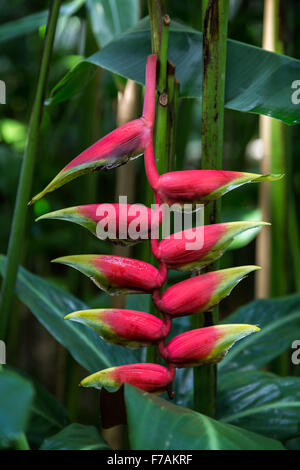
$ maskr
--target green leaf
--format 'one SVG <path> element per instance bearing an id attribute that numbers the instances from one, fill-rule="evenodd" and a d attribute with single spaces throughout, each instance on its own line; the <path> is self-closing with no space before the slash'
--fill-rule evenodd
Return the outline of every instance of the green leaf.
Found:
<path id="1" fill-rule="evenodd" d="M 290 439 L 300 435 L 300 377 L 280 377 L 268 372 L 248 371 L 242 372 L 238 371 L 222 375 L 222 379 L 219 381 L 218 398 L 217 402 L 218 408 L 218 416 L 223 422 L 233 424 L 249 430 L 275 439 L 282 440 Z"/>
<path id="2" fill-rule="evenodd" d="M 251 45 L 228 39 L 227 52 L 225 103 L 226 108 L 271 116 L 289 124 L 295 124 L 300 122 L 300 115 L 298 107 L 291 100 L 293 91 L 292 83 L 300 77 L 300 61 L 290 57 L 267 51 Z M 148 19 L 144 18 L 135 27 L 119 36 L 101 50 L 86 59 L 86 63 L 92 68 L 96 65 L 127 78 L 134 80 L 140 84 L 144 84 L 144 79 L 146 58 L 151 52 L 149 25 Z M 189 98 L 201 98 L 202 82 L 202 35 L 199 31 L 172 21 L 169 39 L 168 56 L 176 65 L 176 75 L 180 82 L 180 92 L 182 97 Z M 71 75 L 68 82 L 64 78 L 65 99 L 71 95 L 68 89 Z M 84 73 L 76 75 L 79 81 L 85 79 Z M 54 92 L 52 92 L 52 102 L 56 102 Z M 60 86 L 61 100 L 64 95 Z M 72 74 L 78 73 L 74 67 Z"/>
<path id="3" fill-rule="evenodd" d="M 291 347 L 292 342 L 300 337 L 300 295 L 296 294 L 276 299 L 262 299 L 256 300 L 240 308 L 221 323 L 247 323 L 257 325 L 261 328 L 261 331 L 251 337 L 243 339 L 230 350 L 218 367 L 220 371 L 248 369 L 259 369 L 286 350 Z"/>
<path id="4" fill-rule="evenodd" d="M 229 222 L 234 220 L 247 221 L 260 221 L 262 217 L 260 209 L 254 209 L 245 211 L 245 210 L 240 210 L 222 211 L 221 220 L 223 222 Z M 261 229 L 258 227 L 251 229 L 247 230 L 236 236 L 234 239 L 226 249 L 227 251 L 234 250 L 242 248 L 246 246 L 253 241 Z M 268 230 L 267 228 L 263 228 L 264 230 Z"/>
<path id="5" fill-rule="evenodd" d="M 49 14 L 48 10 L 45 10 L 29 15 L 1 25 L 0 28 L 0 42 L 15 38 L 29 33 L 36 30 L 47 23 L 48 14 Z M 74 0 L 61 6 L 60 13 L 60 17 L 68 17 L 73 15 L 85 2 L 85 0 Z"/>
<path id="6" fill-rule="evenodd" d="M 75 423 L 70 425 L 55 435 L 45 440 L 39 450 L 108 450 L 110 449 L 108 445 L 101 436 L 96 428 L 92 426 L 87 426 Z"/>
<path id="7" fill-rule="evenodd" d="M 69 418 L 66 410 L 62 404 L 39 383 L 23 371 L 14 368 L 6 365 L 4 369 L 13 372 L 25 378 L 32 386 L 35 392 L 33 401 L 30 408 L 30 416 L 27 428 L 27 435 L 30 442 L 36 445 L 40 445 L 43 439 L 63 429 L 69 422 Z"/>
<path id="8" fill-rule="evenodd" d="M 92 26 L 93 31 L 99 47 L 103 47 L 118 35 L 135 25 L 137 23 L 139 16 L 139 3 L 135 0 L 87 0 L 87 6 Z"/>
<path id="9" fill-rule="evenodd" d="M 16 291 L 19 298 L 31 311 L 40 322 L 59 343 L 66 347 L 75 360 L 91 373 L 105 368 L 123 364 L 136 362 L 137 357 L 132 351 L 109 344 L 102 340 L 94 331 L 83 325 L 77 323 L 67 321 L 63 319 L 65 315 L 74 311 L 88 309 L 89 307 L 75 297 L 60 288 L 20 267 L 17 280 Z M 3 275 L 6 258 L 2 255 L 0 258 L 0 270 Z"/>
<path id="10" fill-rule="evenodd" d="M 27 380 L 12 372 L 2 369 L 0 372 L 0 448 L 7 448 L 14 444 L 13 443 L 19 439 L 21 434 L 25 431 L 29 416 L 34 394 L 34 390 L 31 384 Z"/>
<path id="11" fill-rule="evenodd" d="M 83 59 L 74 66 L 71 69 L 56 86 L 52 89 L 49 99 L 45 101 L 45 105 L 52 104 L 56 104 L 68 99 L 78 94 L 88 83 L 96 71 L 97 67 L 87 63 Z"/>
<path id="12" fill-rule="evenodd" d="M 249 450 L 269 449 L 280 450 L 284 449 L 280 442 L 262 436 L 231 425 L 222 423 L 208 417 L 185 408 L 180 407 L 154 395 L 149 394 L 132 387 L 125 385 L 125 397 L 131 449 L 136 450 Z"/>

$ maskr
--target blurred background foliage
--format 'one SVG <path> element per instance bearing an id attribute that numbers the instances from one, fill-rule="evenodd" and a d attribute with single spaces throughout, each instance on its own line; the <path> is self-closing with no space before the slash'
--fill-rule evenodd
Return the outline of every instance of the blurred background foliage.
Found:
<path id="1" fill-rule="evenodd" d="M 117 170 L 82 177 L 39 201 L 28 212 L 28 227 L 23 244 L 23 263 L 28 270 L 54 282 L 92 307 L 108 306 L 112 301 L 76 271 L 52 264 L 50 260 L 60 256 L 83 253 L 111 253 L 114 246 L 98 240 L 78 226 L 52 221 L 34 222 L 35 218 L 49 211 L 80 204 L 116 201 Z M 74 97 L 61 103 L 45 106 L 38 148 L 32 194 L 39 192 L 62 167 L 89 145 L 116 127 L 118 122 L 118 102 L 126 84 L 125 80 L 99 67 L 88 84 Z M 26 134 L 38 73 L 45 27 L 41 20 L 40 25 L 15 38 L 2 40 L 0 51 L 0 79 L 6 83 L 6 105 L 0 105 L 0 253 L 6 252 L 21 162 L 26 139 Z M 7 356 L 10 364 L 27 371 L 65 403 L 71 415 L 86 423 L 97 422 L 98 396 L 94 390 L 72 393 L 84 371 L 71 357 L 47 332 L 25 307 L 16 301 L 10 325 Z M 69 16 L 62 16 L 58 24 L 48 84 L 47 97 L 51 90 L 78 60 L 78 56 L 90 56 L 116 35 L 134 24 L 147 13 L 146 1 L 136 1 L 136 9 L 124 17 L 122 22 L 111 26 L 106 35 L 98 36 L 103 24 L 99 4 L 90 0 Z M 258 115 L 225 109 L 223 169 L 258 172 L 262 153 L 259 140 Z M 201 160 L 201 103 L 194 99 L 180 100 L 176 138 L 176 169 L 199 169 Z M 262 39 L 263 0 L 231 0 L 228 37 L 261 47 Z M 261 215 L 258 205 L 258 185 L 250 185 L 229 193 L 222 199 L 222 216 L 224 221 L 260 219 Z M 296 206 L 300 196 L 300 134 L 297 126 L 286 126 L 287 150 L 287 169 L 286 180 L 288 195 Z M 300 41 L 299 30 L 300 4 L 296 0 L 285 3 L 285 13 L 283 37 L 286 54 L 300 59 Z M 1 25 L 45 10 L 44 0 L 14 0 L 9 2 L 0 0 Z M 201 18 L 198 2 L 172 1 L 163 1 L 171 18 L 200 30 Z M 220 306 L 220 314 L 223 319 L 236 309 L 254 298 L 254 280 L 251 276 L 246 283 L 239 285 Z M 128 172 L 134 171 L 132 187 L 128 188 L 129 202 L 145 203 L 147 196 L 143 159 L 139 158 L 126 166 Z M 292 237 L 289 232 L 284 241 L 287 246 L 285 263 L 276 274 L 279 280 L 285 278 L 287 294 L 295 292 L 299 284 L 293 264 L 294 248 L 291 244 Z M 255 264 L 255 239 L 239 250 L 229 249 L 221 260 L 221 267 Z M 136 245 L 129 255 L 136 258 L 143 258 L 143 245 Z M 299 244 L 299 213 L 297 213 L 294 239 Z M 142 98 L 142 88 L 138 85 L 136 95 L 140 113 Z M 132 307 L 141 308 L 135 296 L 129 299 Z M 147 301 L 142 295 L 138 300 L 147 310 Z M 170 278 L 174 279 L 179 274 L 171 273 Z"/>

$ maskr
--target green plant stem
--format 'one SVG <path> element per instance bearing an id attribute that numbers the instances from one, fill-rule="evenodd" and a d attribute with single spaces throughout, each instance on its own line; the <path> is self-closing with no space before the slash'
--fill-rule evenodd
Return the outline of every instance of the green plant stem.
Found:
<path id="1" fill-rule="evenodd" d="M 202 169 L 222 169 L 224 110 L 225 76 L 226 56 L 227 22 L 229 4 L 228 0 L 203 0 L 202 7 L 203 33 L 202 58 L 202 158 L 201 165 Z M 194 409 L 211 417 L 215 417 L 216 395 L 216 366 L 201 366 L 194 369 Z M 192 324 L 194 328 L 216 323 L 218 319 L 218 310 L 207 312 L 203 315 L 197 315 L 192 317 Z M 205 212 L 205 223 L 216 223 L 220 221 L 220 202 L 207 205 Z M 215 269 L 215 264 L 209 270 Z"/>
<path id="2" fill-rule="evenodd" d="M 271 244 L 272 248 L 271 257 L 271 286 L 270 290 L 272 296 L 278 296 L 287 294 L 287 277 L 282 275 L 286 270 L 287 255 L 286 250 L 287 246 L 286 239 L 287 234 L 286 230 L 287 226 L 287 201 L 286 176 L 276 184 L 270 185 L 271 195 L 272 228 L 271 235 L 272 240 Z M 272 118 L 271 129 L 271 172 L 274 173 L 286 174 L 286 154 L 287 152 L 285 126 L 279 121 Z M 284 54 L 284 46 L 282 36 L 284 25 L 282 19 L 282 11 L 284 7 L 284 0 L 274 0 L 273 14 L 271 20 L 273 22 L 274 40 L 274 52 Z"/>
<path id="3" fill-rule="evenodd" d="M 287 206 L 287 196 L 286 177 L 276 183 L 269 185 L 270 195 L 270 212 L 272 225 L 271 236 L 270 269 L 270 293 L 272 297 L 281 296 L 286 295 L 288 290 L 288 280 L 286 275 L 287 261 L 287 248 L 288 244 L 286 244 L 288 223 L 287 217 L 290 213 L 286 210 Z M 270 171 L 273 173 L 286 174 L 286 157 L 287 151 L 285 126 L 281 122 L 271 118 L 266 119 L 271 119 L 270 130 Z M 282 35 L 284 28 L 282 15 L 284 7 L 284 0 L 273 0 L 273 4 L 271 9 L 264 25 L 270 29 L 270 43 L 270 49 L 279 53 L 284 53 L 284 47 Z M 271 362 L 271 368 L 272 371 L 282 376 L 288 375 L 290 368 L 290 358 L 289 353 L 285 352 Z"/>
<path id="4" fill-rule="evenodd" d="M 152 51 L 154 54 L 159 49 L 159 66 L 158 89 L 158 102 L 156 114 L 155 140 L 154 149 L 157 169 L 160 174 L 168 171 L 168 156 L 167 152 L 168 132 L 168 93 L 167 86 L 168 82 L 167 65 L 167 59 L 168 41 L 170 18 L 166 14 L 158 23 L 157 18 L 158 13 L 161 14 L 161 8 L 159 2 L 148 1 L 151 29 Z M 157 347 L 151 347 L 147 349 L 147 362 L 160 362 L 160 356 Z M 151 252 L 146 260 L 152 264 L 155 264 L 155 259 Z M 150 313 L 157 314 L 151 299 L 150 304 Z M 148 200 L 150 204 L 153 203 L 153 193 L 151 187 L 151 195 L 149 192 Z M 156 41 L 158 36 L 162 39 L 158 48 Z M 154 3 L 156 4 L 156 10 L 153 9 Z"/>
<path id="5" fill-rule="evenodd" d="M 168 140 L 167 144 L 168 166 L 169 169 L 174 169 L 176 166 L 175 139 L 177 124 L 178 107 L 179 93 L 179 89 L 180 85 L 178 80 L 175 77 L 175 67 L 172 67 L 168 74 L 168 99 L 169 103 L 168 112 Z"/>
<path id="6" fill-rule="evenodd" d="M 299 242 L 300 238 L 296 207 L 294 198 L 294 194 L 291 194 L 288 207 L 288 222 L 289 244 L 291 248 L 292 252 L 292 261 L 294 273 L 294 277 L 295 287 L 298 292 L 300 292 L 300 247 Z"/>
<path id="7" fill-rule="evenodd" d="M 24 433 L 22 433 L 19 437 L 14 443 L 14 446 L 15 450 L 30 450 L 30 447 L 28 443 L 27 439 Z"/>
<path id="8" fill-rule="evenodd" d="M 148 0 L 148 8 L 150 20 L 151 33 L 152 53 L 158 56 L 160 55 L 161 33 L 161 14 L 162 16 L 160 1 L 158 0 Z"/>
<path id="9" fill-rule="evenodd" d="M 12 305 L 18 266 L 19 265 L 25 228 L 27 204 L 30 195 L 34 168 L 34 164 L 42 115 L 44 94 L 47 81 L 49 67 L 57 22 L 61 0 L 53 0 L 49 14 L 40 70 L 35 98 L 29 125 L 26 149 L 25 150 L 19 182 L 8 249 L 8 257 L 1 294 L 0 317 L 0 338 L 5 339 L 7 330 L 8 320 Z"/>
<path id="10" fill-rule="evenodd" d="M 155 136 L 155 144 L 154 146 L 157 170 L 160 175 L 168 170 L 167 145 L 167 134 L 168 112 L 168 101 L 167 78 L 167 59 L 168 37 L 170 20 L 167 14 L 163 19 L 161 48 L 160 50 L 159 73 L 158 96 L 158 101 L 156 125 Z"/>

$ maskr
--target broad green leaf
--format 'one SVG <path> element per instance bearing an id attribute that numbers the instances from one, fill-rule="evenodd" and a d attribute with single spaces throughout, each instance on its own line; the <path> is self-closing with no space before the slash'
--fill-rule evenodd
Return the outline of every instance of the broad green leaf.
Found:
<path id="1" fill-rule="evenodd" d="M 290 57 L 266 51 L 251 45 L 228 39 L 227 53 L 225 104 L 226 108 L 271 116 L 289 124 L 295 124 L 300 122 L 299 106 L 292 103 L 292 94 L 296 91 L 292 86 L 293 82 L 299 79 L 300 73 L 300 61 Z M 119 36 L 101 50 L 86 59 L 86 63 L 92 68 L 96 65 L 127 78 L 134 80 L 140 84 L 144 84 L 144 79 L 146 58 L 151 52 L 149 25 L 148 19 L 144 18 L 135 27 Z M 202 35 L 199 31 L 172 21 L 170 33 L 168 53 L 169 57 L 176 65 L 176 75 L 180 82 L 180 88 L 181 96 L 187 98 L 201 98 L 202 82 Z M 60 101 L 70 96 L 68 88 L 72 81 L 70 73 L 67 81 L 63 78 L 65 92 L 60 86 Z M 78 74 L 75 67 L 71 74 L 77 73 L 77 80 L 84 80 L 84 73 Z M 54 92 L 51 93 L 52 102 L 58 102 Z"/>
<path id="2" fill-rule="evenodd" d="M 139 16 L 139 3 L 135 0 L 85 0 L 87 1 L 86 5 L 88 9 L 94 35 L 95 35 L 99 47 L 103 47 L 118 35 L 135 25 L 137 23 Z"/>
<path id="3" fill-rule="evenodd" d="M 132 351 L 109 344 L 102 340 L 94 331 L 83 325 L 65 320 L 63 319 L 65 315 L 74 311 L 88 309 L 89 307 L 75 297 L 60 288 L 20 267 L 17 280 L 16 291 L 18 297 L 31 311 L 35 316 L 58 342 L 65 346 L 77 362 L 90 372 L 95 372 L 104 368 L 130 363 L 137 362 L 137 357 Z M 0 270 L 3 276 L 5 261 L 5 256 L 0 256 Z"/>
<path id="4" fill-rule="evenodd" d="M 284 450 L 282 444 L 276 440 L 270 439 L 231 425 L 222 423 L 208 417 L 185 408 L 180 407 L 154 395 L 149 394 L 132 387 L 125 385 L 125 400 L 129 430 L 129 438 L 131 449 L 137 450 L 249 450 L 263 449 Z"/>
<path id="5" fill-rule="evenodd" d="M 300 377 L 280 377 L 268 372 L 248 371 L 223 374 L 219 381 L 217 407 L 218 405 L 218 418 L 226 423 L 230 423 L 249 430 L 275 439 L 282 440 L 290 439 L 300 435 Z"/>
<path id="6" fill-rule="evenodd" d="M 247 323 L 256 325 L 260 327 L 261 331 L 251 337 L 243 339 L 230 350 L 227 355 L 218 366 L 220 371 L 248 369 L 258 369 L 265 365 L 290 347 L 293 341 L 300 338 L 300 295 L 296 294 L 276 299 L 262 299 L 256 300 L 240 308 L 221 323 Z"/>
<path id="7" fill-rule="evenodd" d="M 44 10 L 37 13 L 32 14 L 15 20 L 1 25 L 0 28 L 0 42 L 15 38 L 29 33 L 36 30 L 47 23 L 48 14 L 49 14 L 48 10 Z M 72 16 L 85 2 L 85 0 L 74 0 L 68 3 L 64 3 L 61 7 L 60 12 L 60 17 L 65 17 Z"/>
<path id="8" fill-rule="evenodd" d="M 29 381 L 14 373 L 3 368 L 0 371 L 0 448 L 8 448 L 16 441 L 25 430 L 28 420 L 34 394 L 34 390 Z"/>
<path id="9" fill-rule="evenodd" d="M 18 370 L 9 366 L 5 366 L 5 370 L 11 371 L 23 377 L 30 382 L 34 390 L 34 398 L 30 408 L 30 416 L 26 431 L 29 441 L 36 445 L 40 445 L 43 439 L 59 431 L 69 424 L 69 420 L 67 412 L 63 405 L 38 382 L 29 376 L 24 371 Z"/>
<path id="10" fill-rule="evenodd" d="M 44 440 L 40 450 L 108 450 L 110 449 L 108 445 L 101 436 L 97 429 L 92 426 L 87 426 L 75 423 L 68 426 L 58 433 Z"/>
<path id="11" fill-rule="evenodd" d="M 194 370 L 190 367 L 186 368 L 177 369 L 174 381 L 172 385 L 174 390 L 175 394 L 174 398 L 172 402 L 183 407 L 188 408 L 193 408 L 193 398 L 194 394 L 193 389 L 193 374 Z M 186 331 L 191 327 L 187 327 Z"/>

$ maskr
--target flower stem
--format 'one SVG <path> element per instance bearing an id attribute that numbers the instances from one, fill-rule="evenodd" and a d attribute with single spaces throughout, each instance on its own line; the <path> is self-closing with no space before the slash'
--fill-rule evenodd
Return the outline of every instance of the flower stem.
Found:
<path id="1" fill-rule="evenodd" d="M 28 132 L 27 143 L 23 159 L 16 200 L 9 242 L 6 269 L 2 286 L 0 312 L 0 338 L 5 339 L 8 323 L 9 315 L 11 310 L 14 294 L 17 272 L 20 259 L 25 228 L 27 204 L 30 194 L 34 168 L 34 164 L 43 109 L 43 101 L 48 74 L 55 33 L 61 0 L 53 0 L 49 14 L 43 52 L 36 93 L 31 115 Z"/>
<path id="2" fill-rule="evenodd" d="M 202 0 L 203 41 L 202 48 L 202 165 L 202 169 L 222 169 L 223 133 L 226 54 L 227 26 L 229 4 L 228 0 Z M 216 385 L 216 366 L 201 366 L 194 369 L 194 409 L 211 417 L 215 417 Z M 216 309 L 214 312 L 207 312 L 203 315 L 195 315 L 192 320 L 193 328 L 205 326 L 216 323 L 218 319 L 218 313 Z M 212 224 L 220 221 L 220 202 L 209 204 L 205 211 L 205 223 Z M 210 269 L 215 269 L 215 264 Z"/>

